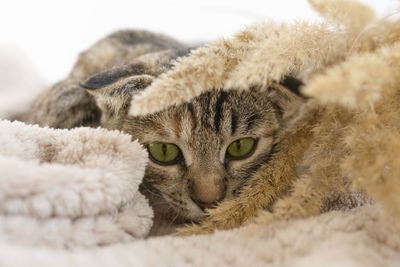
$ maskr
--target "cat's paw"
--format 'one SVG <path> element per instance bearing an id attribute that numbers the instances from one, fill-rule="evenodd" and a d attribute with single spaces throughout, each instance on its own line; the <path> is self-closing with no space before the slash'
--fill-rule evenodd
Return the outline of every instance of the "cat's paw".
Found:
<path id="1" fill-rule="evenodd" d="M 216 208 L 207 210 L 208 216 L 205 220 L 198 224 L 189 225 L 179 229 L 176 234 L 180 236 L 193 235 L 206 234 L 210 234 L 217 230 L 226 230 L 235 228 L 240 226 L 246 223 L 253 215 L 255 211 L 249 207 L 249 205 L 242 204 L 242 202 L 236 201 L 228 201 L 230 202 L 225 202 Z"/>
<path id="2" fill-rule="evenodd" d="M 236 200 L 224 202 L 221 205 L 214 209 L 208 210 L 209 216 L 208 220 L 208 224 L 212 224 L 216 229 L 222 230 L 226 230 L 238 227 L 244 224 L 254 215 L 255 211 L 251 204 L 247 200 L 247 203 L 240 201 L 240 199 L 236 199 Z"/>

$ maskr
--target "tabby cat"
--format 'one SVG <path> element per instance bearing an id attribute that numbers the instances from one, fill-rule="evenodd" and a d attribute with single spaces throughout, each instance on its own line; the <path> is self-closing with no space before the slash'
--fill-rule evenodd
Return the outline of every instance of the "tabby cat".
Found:
<path id="1" fill-rule="evenodd" d="M 201 95 L 188 103 L 172 107 L 167 110 L 146 116 L 134 117 L 126 115 L 126 109 L 115 116 L 108 116 L 102 125 L 109 129 L 118 129 L 131 135 L 148 149 L 150 162 L 147 168 L 141 190 L 150 200 L 155 211 L 157 223 L 172 223 L 176 224 L 191 221 L 199 222 L 207 215 L 206 210 L 216 207 L 220 202 L 235 198 L 243 187 L 261 167 L 269 163 L 271 154 L 275 153 L 285 125 L 284 117 L 287 110 L 305 100 L 280 85 L 276 85 L 268 90 L 259 90 L 255 88 L 249 91 L 229 91 L 215 90 Z M 103 114 L 108 114 L 109 110 L 103 110 Z M 161 227 L 156 225 L 153 229 L 157 229 Z M 162 231 L 166 230 L 163 224 Z"/>
<path id="2" fill-rule="evenodd" d="M 101 126 L 110 129 L 117 129 L 131 135 L 133 140 L 137 139 L 148 149 L 150 161 L 140 190 L 149 200 L 155 212 L 155 222 L 150 234 L 155 235 L 173 232 L 176 227 L 189 222 L 200 223 L 205 228 L 188 228 L 188 233 L 207 232 L 217 228 L 226 229 L 238 226 L 245 222 L 260 208 L 271 210 L 276 200 L 287 194 L 291 190 L 294 177 L 299 176 L 308 167 L 298 164 L 311 138 L 313 122 L 308 113 L 317 113 L 318 109 L 306 109 L 308 100 L 297 93 L 301 82 L 289 77 L 279 84 L 273 84 L 267 88 L 252 87 L 242 91 L 219 88 L 201 95 L 191 101 L 157 113 L 135 117 L 127 115 L 132 97 L 150 84 L 153 79 L 170 68 L 175 57 L 186 55 L 190 49 L 174 40 L 147 32 L 124 31 L 109 36 L 82 54 L 70 77 L 52 87 L 36 100 L 26 121 L 54 127 L 67 128 L 82 126 Z M 323 209 L 322 204 L 315 209 Z"/>

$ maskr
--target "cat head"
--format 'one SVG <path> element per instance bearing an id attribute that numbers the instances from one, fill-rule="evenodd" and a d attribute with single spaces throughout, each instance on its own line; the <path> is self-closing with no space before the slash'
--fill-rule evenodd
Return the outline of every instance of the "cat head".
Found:
<path id="1" fill-rule="evenodd" d="M 254 87 L 244 91 L 216 89 L 202 94 L 191 101 L 153 114 L 135 117 L 127 115 L 132 96 L 150 84 L 153 79 L 149 74 L 140 74 L 125 76 L 116 70 L 95 78 L 101 83 L 102 79 L 109 82 L 104 86 L 89 90 L 96 98 L 98 105 L 103 111 L 103 125 L 111 129 L 119 129 L 135 138 L 148 149 L 150 161 L 140 190 L 150 198 L 156 196 L 166 202 L 180 217 L 196 221 L 205 217 L 205 210 L 213 208 L 222 201 L 234 198 L 250 178 L 262 167 L 268 164 L 291 119 L 296 112 L 297 107 L 305 102 L 304 98 L 295 93 L 301 83 L 291 78 L 280 84 L 274 84 L 267 88 Z"/>

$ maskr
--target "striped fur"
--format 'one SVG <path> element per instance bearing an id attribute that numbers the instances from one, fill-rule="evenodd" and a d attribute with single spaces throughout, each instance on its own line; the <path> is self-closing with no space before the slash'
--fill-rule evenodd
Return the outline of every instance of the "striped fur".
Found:
<path id="1" fill-rule="evenodd" d="M 184 56 L 190 51 L 189 47 L 166 36 L 146 31 L 130 30 L 123 30 L 111 34 L 102 39 L 81 54 L 69 76 L 46 90 L 34 101 L 28 113 L 18 115 L 20 120 L 34 124 L 56 128 L 72 128 L 82 126 L 88 126 L 95 127 L 100 125 L 100 118 L 109 112 L 114 113 L 120 109 L 126 108 L 126 103 L 130 101 L 132 94 L 150 84 L 153 78 L 165 72 L 171 68 L 171 62 L 180 56 Z"/>
<path id="2" fill-rule="evenodd" d="M 189 52 L 188 48 L 166 37 L 147 32 L 135 31 L 121 31 L 104 38 L 81 55 L 70 76 L 65 80 L 55 85 L 45 92 L 36 100 L 26 121 L 57 128 L 71 128 L 79 126 L 102 126 L 106 128 L 122 130 L 145 145 L 157 141 L 176 144 L 181 150 L 181 157 L 173 164 L 164 166 L 152 161 L 147 168 L 141 190 L 151 202 L 156 215 L 153 235 L 172 230 L 175 226 L 188 221 L 199 222 L 209 215 L 212 208 L 244 195 L 241 189 L 251 186 L 255 180 L 266 180 L 275 198 L 286 191 L 291 181 L 282 179 L 278 184 L 264 177 L 265 169 L 285 157 L 289 148 L 281 145 L 297 116 L 297 107 L 305 101 L 298 93 L 297 88 L 302 84 L 293 79 L 285 80 L 282 85 L 274 84 L 268 88 L 251 88 L 245 91 L 229 90 L 214 90 L 203 94 L 187 103 L 172 107 L 158 113 L 135 117 L 128 115 L 132 96 L 145 89 L 158 76 L 171 68 L 171 63 L 176 57 L 185 55 Z M 226 149 L 235 140 L 250 136 L 256 140 L 255 150 L 247 157 L 233 160 L 226 157 Z M 292 92 L 286 89 L 291 86 Z M 269 201 L 267 207 L 273 203 Z"/>
<path id="3" fill-rule="evenodd" d="M 287 117 L 291 110 L 305 100 L 278 85 L 267 90 L 260 90 L 256 88 L 246 91 L 230 91 L 214 90 L 201 95 L 190 102 L 177 106 L 173 106 L 164 111 L 144 116 L 134 117 L 121 114 L 104 122 L 103 126 L 112 129 L 119 129 L 131 135 L 145 146 L 156 141 L 176 144 L 182 152 L 181 158 L 175 163 L 171 165 L 160 165 L 152 160 L 147 168 L 141 190 L 150 200 L 156 215 L 156 223 L 153 229 L 153 235 L 161 228 L 160 223 L 177 224 L 190 221 L 199 222 L 207 216 L 204 206 L 204 202 L 216 204 L 232 199 L 239 195 L 242 189 L 263 166 L 268 165 L 272 155 L 276 152 L 277 145 L 284 136 L 288 122 Z M 249 156 L 242 159 L 231 159 L 226 156 L 226 148 L 235 140 L 250 136 L 256 140 L 256 146 L 254 150 Z"/>

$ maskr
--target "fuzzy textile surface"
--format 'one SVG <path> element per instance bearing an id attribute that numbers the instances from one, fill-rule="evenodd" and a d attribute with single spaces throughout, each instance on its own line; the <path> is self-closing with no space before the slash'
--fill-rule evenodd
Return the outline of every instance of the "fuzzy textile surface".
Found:
<path id="1" fill-rule="evenodd" d="M 152 212 L 145 199 L 138 191 L 138 186 L 144 173 L 146 154 L 138 143 L 130 143 L 130 137 L 117 132 L 107 132 L 101 129 L 97 130 L 82 128 L 71 131 L 46 129 L 17 122 L 0 121 L 0 215 L 0 226 L 1 240 L 32 245 L 47 245 L 56 247 L 91 246 L 103 245 L 134 240 L 145 236 L 151 226 Z"/>
<path id="2" fill-rule="evenodd" d="M 357 150 L 343 167 L 353 178 L 354 183 L 366 190 L 375 199 L 375 204 L 348 211 L 333 211 L 312 217 L 267 223 L 255 222 L 238 229 L 216 232 L 211 235 L 180 237 L 169 236 L 143 239 L 151 226 L 152 212 L 145 200 L 137 191 L 148 158 L 143 149 L 128 136 L 99 129 L 80 128 L 72 130 L 55 130 L 2 120 L 0 126 L 0 266 L 235 266 L 400 266 L 400 231 L 398 227 L 400 186 L 400 167 L 391 169 L 391 175 L 374 177 L 375 168 L 395 165 L 400 152 L 396 141 L 390 146 L 375 140 L 398 140 L 398 112 L 385 111 L 384 107 L 394 107 L 399 97 L 394 93 L 400 81 L 400 22 L 395 20 L 376 21 L 372 11 L 354 1 L 314 0 L 310 4 L 326 18 L 327 22 L 315 24 L 301 23 L 279 25 L 272 23 L 252 25 L 231 38 L 219 40 L 178 61 L 175 68 L 158 79 L 142 94 L 133 99 L 131 114 L 143 114 L 161 109 L 172 103 L 182 103 L 205 91 L 215 88 L 245 89 L 254 84 L 268 85 L 290 73 L 306 82 L 303 92 L 326 103 L 336 103 L 360 112 L 359 123 L 352 128 L 355 137 L 345 144 Z M 366 146 L 379 151 L 377 161 L 359 161 Z M 376 114 L 392 114 L 383 121 Z M 371 177 L 368 181 L 359 177 Z"/>

